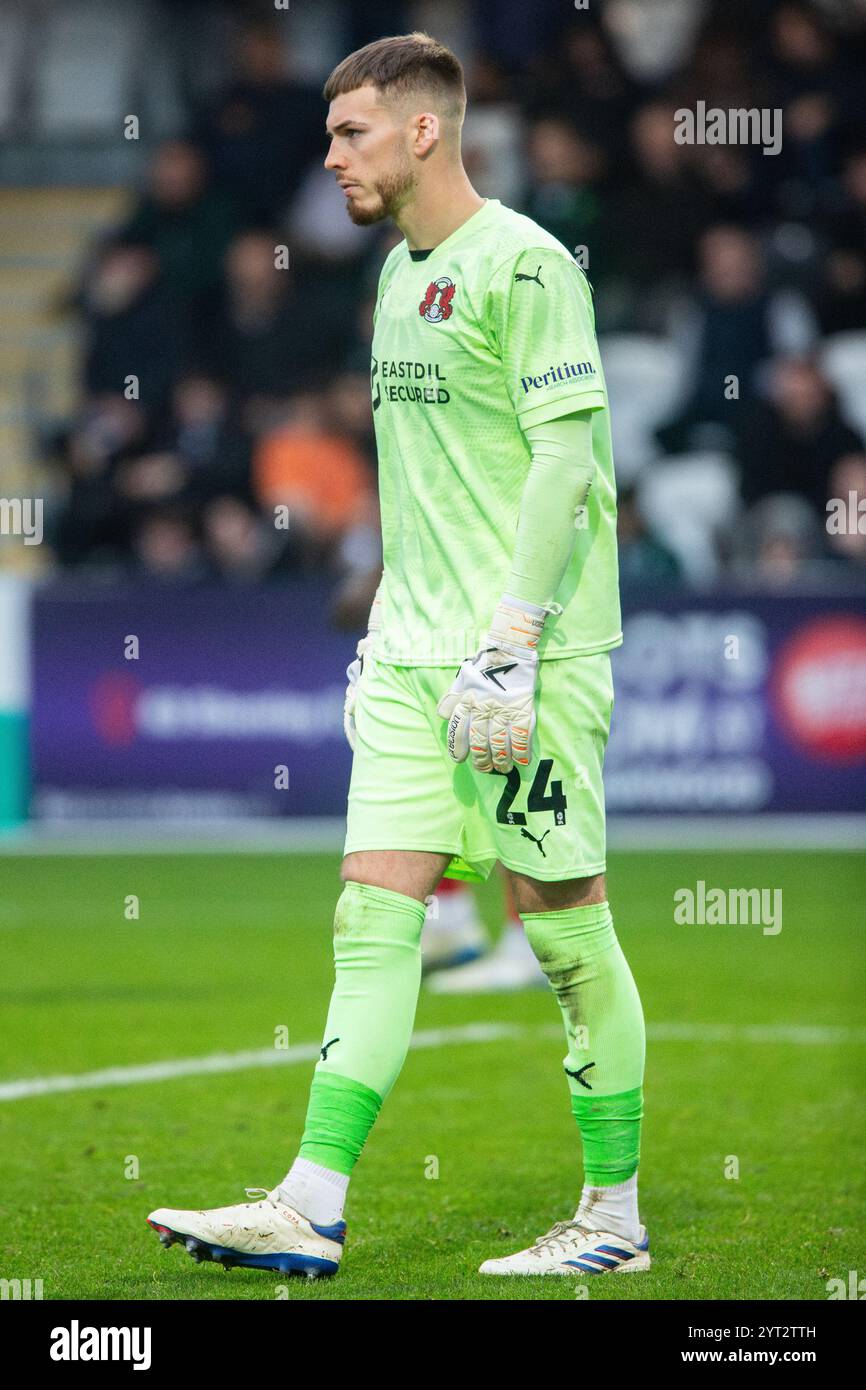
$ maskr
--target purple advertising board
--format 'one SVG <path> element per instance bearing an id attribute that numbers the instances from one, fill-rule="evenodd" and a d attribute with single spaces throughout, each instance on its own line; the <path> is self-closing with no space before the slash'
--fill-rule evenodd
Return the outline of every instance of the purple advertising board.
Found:
<path id="1" fill-rule="evenodd" d="M 164 818 L 251 815 L 318 815 L 344 812 L 352 758 L 341 727 L 346 665 L 354 657 L 355 637 L 328 629 L 329 590 L 313 582 L 262 588 L 143 586 L 103 591 L 96 587 L 54 586 L 36 595 L 33 625 L 32 757 L 35 815 L 52 817 L 154 814 Z"/>
<path id="2" fill-rule="evenodd" d="M 759 596 L 729 593 L 658 598 L 625 609 L 623 646 L 614 655 L 615 707 L 605 765 L 606 804 L 610 813 L 725 813 L 858 812 L 866 811 L 866 596 Z"/>
<path id="3" fill-rule="evenodd" d="M 345 667 L 354 654 L 355 638 L 328 628 L 329 591 L 315 581 L 259 589 L 49 586 L 36 595 L 33 628 L 33 814 L 50 818 L 156 815 L 162 819 L 235 816 L 315 816 L 344 814 L 351 756 L 341 727 Z M 616 702 L 606 765 L 607 808 L 614 814 L 861 812 L 866 808 L 866 596 L 754 596 L 746 594 L 671 595 L 625 606 L 625 644 L 614 655 Z"/>

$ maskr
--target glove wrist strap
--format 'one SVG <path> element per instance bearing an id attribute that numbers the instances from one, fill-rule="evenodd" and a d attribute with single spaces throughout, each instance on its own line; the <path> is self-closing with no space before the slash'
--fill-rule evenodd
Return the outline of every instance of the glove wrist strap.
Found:
<path id="1" fill-rule="evenodd" d="M 536 650 L 548 613 L 562 611 L 561 605 L 555 604 L 545 607 L 523 601 L 510 595 L 503 595 L 497 608 L 489 632 L 489 640 L 499 648 L 525 655 Z"/>

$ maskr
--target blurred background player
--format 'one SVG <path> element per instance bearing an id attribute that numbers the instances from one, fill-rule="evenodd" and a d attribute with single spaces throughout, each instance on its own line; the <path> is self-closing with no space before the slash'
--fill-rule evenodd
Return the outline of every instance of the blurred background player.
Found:
<path id="1" fill-rule="evenodd" d="M 427 987 L 437 994 L 464 994 L 508 992 L 528 987 L 543 987 L 548 984 L 528 941 L 515 902 L 509 878 L 501 876 L 505 903 L 504 921 L 498 938 L 492 943 L 481 918 L 472 889 L 456 880 L 443 878 L 435 892 L 422 933 L 422 948 Z"/>

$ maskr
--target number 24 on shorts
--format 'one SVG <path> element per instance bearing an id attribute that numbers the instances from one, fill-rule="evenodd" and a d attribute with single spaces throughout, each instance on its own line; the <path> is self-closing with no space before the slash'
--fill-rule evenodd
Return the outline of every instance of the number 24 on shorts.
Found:
<path id="1" fill-rule="evenodd" d="M 540 759 L 526 801 L 527 811 L 533 813 L 549 811 L 553 813 L 555 825 L 566 824 L 567 801 L 562 789 L 562 780 L 550 781 L 550 793 L 547 789 L 553 764 L 553 759 Z M 521 782 L 520 769 L 516 766 L 508 773 L 495 773 L 506 778 L 506 784 L 497 806 L 496 815 L 497 822 L 501 824 L 525 826 L 527 818 L 525 813 L 510 809 L 520 790 Z"/>

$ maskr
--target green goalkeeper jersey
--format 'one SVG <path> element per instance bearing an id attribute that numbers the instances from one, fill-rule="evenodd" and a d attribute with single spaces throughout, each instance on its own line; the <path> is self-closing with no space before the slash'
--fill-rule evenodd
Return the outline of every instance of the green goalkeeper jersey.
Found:
<path id="1" fill-rule="evenodd" d="M 621 644 L 616 537 L 616 501 L 607 395 L 596 342 L 591 294 L 582 270 L 560 242 L 527 217 L 491 199 L 431 252 L 410 252 L 404 240 L 390 252 L 382 269 L 374 314 L 371 385 L 378 458 L 383 551 L 382 626 L 374 647 L 378 660 L 401 665 L 452 665 L 481 648 L 510 570 L 522 494 L 531 460 L 523 428 L 578 411 L 591 411 L 595 476 L 586 507 L 576 517 L 574 550 L 554 600 L 563 611 L 548 618 L 538 651 L 542 658 L 597 653 Z"/>

